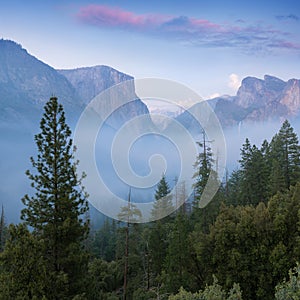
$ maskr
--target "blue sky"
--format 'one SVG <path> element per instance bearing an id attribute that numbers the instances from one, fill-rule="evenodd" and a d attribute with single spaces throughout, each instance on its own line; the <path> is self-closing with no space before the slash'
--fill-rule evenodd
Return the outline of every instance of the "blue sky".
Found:
<path id="1" fill-rule="evenodd" d="M 161 0 L 144 1 L 140 0 L 91 1 L 83 0 L 67 1 L 63 0 L 23 1 L 15 0 L 5 1 L 1 0 L 0 5 L 0 37 L 14 40 L 19 43 L 32 54 L 55 68 L 72 68 L 102 64 L 110 66 L 138 78 L 151 77 L 170 79 L 186 84 L 205 98 L 220 94 L 235 94 L 237 88 L 241 79 L 247 76 L 263 77 L 265 73 L 285 79 L 300 78 L 300 2 L 296 0 L 274 1 L 214 1 L 195 0 L 191 1 Z"/>

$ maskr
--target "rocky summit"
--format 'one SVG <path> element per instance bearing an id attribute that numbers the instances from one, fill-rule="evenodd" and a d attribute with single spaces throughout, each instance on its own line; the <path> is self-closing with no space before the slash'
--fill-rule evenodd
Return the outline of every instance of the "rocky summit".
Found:
<path id="1" fill-rule="evenodd" d="M 253 77 L 246 77 L 242 82 L 236 96 L 228 97 L 222 97 L 215 99 L 215 111 L 222 124 L 227 126 L 234 125 L 240 122 L 255 122 L 279 120 L 290 118 L 297 118 L 300 114 L 300 80 L 295 79 L 291 79 L 286 82 L 273 76 L 265 75 L 263 80 Z"/>

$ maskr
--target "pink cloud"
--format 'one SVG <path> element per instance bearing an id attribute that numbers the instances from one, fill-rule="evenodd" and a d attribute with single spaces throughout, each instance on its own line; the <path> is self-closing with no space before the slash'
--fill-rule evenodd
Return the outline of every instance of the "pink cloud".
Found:
<path id="1" fill-rule="evenodd" d="M 89 6 L 82 7 L 76 17 L 82 22 L 90 24 L 99 26 L 112 27 L 119 27 L 146 28 L 150 28 L 159 25 L 167 19 L 167 17 L 160 15 L 140 15 L 114 7 L 110 7 L 102 5 L 87 5 Z"/>
<path id="2" fill-rule="evenodd" d="M 271 45 L 271 46 L 279 48 L 284 48 L 289 49 L 300 50 L 300 44 L 292 43 L 294 42 L 284 41 L 277 41 L 279 42 L 274 45 Z"/>
<path id="3" fill-rule="evenodd" d="M 216 24 L 204 19 L 199 19 L 191 18 L 190 21 L 191 24 L 198 27 L 205 27 L 207 29 L 222 30 L 222 27 L 218 24 Z"/>
<path id="4" fill-rule="evenodd" d="M 117 28 L 122 27 L 124 28 L 152 30 L 165 26 L 170 28 L 173 26 L 178 29 L 190 28 L 206 30 L 209 29 L 220 29 L 221 26 L 213 23 L 207 20 L 191 18 L 180 16 L 170 16 L 159 14 L 136 14 L 132 12 L 123 10 L 117 7 L 111 7 L 103 5 L 90 5 L 81 7 L 76 17 L 82 22 L 98 26 Z M 179 20 L 185 20 L 184 24 Z"/>
<path id="5" fill-rule="evenodd" d="M 288 40 L 288 34 L 269 26 L 263 26 L 261 22 L 253 25 L 248 25 L 244 22 L 238 26 L 226 23 L 224 24 L 218 24 L 205 19 L 192 18 L 185 16 L 170 16 L 159 14 L 139 14 L 116 7 L 112 7 L 103 5 L 89 5 L 81 7 L 76 17 L 81 23 L 93 25 L 102 28 L 110 28 L 121 29 L 151 35 L 160 38 L 165 38 L 177 40 L 196 46 L 236 48 L 246 53 L 253 53 L 259 51 L 269 51 L 276 48 L 299 50 L 300 46 L 294 42 Z"/>

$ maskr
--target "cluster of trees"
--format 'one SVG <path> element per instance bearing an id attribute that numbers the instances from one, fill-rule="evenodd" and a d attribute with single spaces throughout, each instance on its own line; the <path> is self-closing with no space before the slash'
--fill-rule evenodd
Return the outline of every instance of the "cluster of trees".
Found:
<path id="1" fill-rule="evenodd" d="M 195 192 L 193 201 L 184 204 L 175 212 L 160 220 L 160 213 L 172 208 L 172 200 L 169 196 L 170 188 L 164 175 L 156 188 L 155 201 L 152 213 L 158 220 L 147 224 L 132 224 L 127 221 L 141 214 L 131 202 L 119 214 L 123 222 L 107 219 L 99 230 L 89 230 L 87 198 L 75 169 L 77 164 L 74 160 L 70 128 L 66 125 L 63 107 L 52 97 L 45 107 L 45 114 L 41 121 L 41 133 L 35 137 L 38 149 L 37 159 L 31 159 L 35 173 L 27 172 L 35 192 L 34 196 L 25 196 L 22 200 L 25 206 L 21 216 L 24 222 L 18 225 L 5 226 L 3 208 L 0 221 L 0 299 L 93 299 L 113 300 L 117 299 L 138 300 L 164 299 L 175 300 L 212 299 L 236 299 L 298 299 L 300 295 L 300 271 L 298 263 L 300 258 L 300 149 L 297 136 L 288 121 L 284 122 L 280 130 L 269 143 L 265 140 L 260 148 L 246 140 L 241 150 L 240 167 L 223 183 L 212 201 L 202 210 L 198 204 L 209 175 L 214 173 L 214 162 L 208 140 L 199 143 L 201 150 L 195 164 Z M 183 183 L 178 189 L 177 198 L 185 198 L 185 188 Z"/>
<path id="2" fill-rule="evenodd" d="M 87 273 L 89 256 L 84 247 L 84 241 L 88 235 L 89 225 L 89 219 L 85 216 L 88 210 L 86 195 L 81 187 L 81 178 L 76 173 L 77 163 L 74 159 L 70 127 L 66 124 L 63 107 L 58 103 L 57 98 L 53 97 L 46 103 L 45 112 L 40 123 L 41 132 L 35 136 L 38 153 L 36 158 L 31 157 L 31 161 L 34 171 L 26 171 L 34 191 L 34 196 L 25 195 L 22 201 L 25 207 L 21 213 L 22 224 L 15 225 L 11 224 L 8 229 L 6 242 L 0 257 L 0 299 L 70 299 L 83 296 L 86 289 L 86 282 L 84 274 Z M 1 238 L 4 225 L 1 228 Z"/>

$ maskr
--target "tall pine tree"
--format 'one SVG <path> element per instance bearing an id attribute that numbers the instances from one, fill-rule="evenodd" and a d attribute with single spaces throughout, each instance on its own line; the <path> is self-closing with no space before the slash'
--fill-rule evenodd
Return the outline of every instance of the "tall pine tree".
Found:
<path id="1" fill-rule="evenodd" d="M 200 222 L 203 230 L 207 231 L 210 225 L 214 220 L 217 213 L 219 204 L 218 193 L 217 193 L 209 204 L 202 208 L 199 207 L 200 201 L 208 181 L 208 180 L 211 175 L 217 186 L 219 183 L 217 172 L 213 168 L 214 162 L 212 150 L 209 144 L 212 141 L 208 141 L 204 131 L 203 134 L 203 141 L 197 143 L 202 150 L 198 155 L 194 164 L 196 171 L 193 176 L 195 180 L 194 186 L 194 190 L 193 209 L 191 218 L 193 223 Z"/>
<path id="2" fill-rule="evenodd" d="M 298 138 L 292 127 L 286 119 L 285 121 L 277 134 L 275 135 L 270 144 L 270 153 L 274 169 L 271 173 L 270 178 L 271 182 L 276 183 L 280 182 L 279 190 L 282 189 L 282 184 L 284 188 L 288 188 L 292 185 L 295 185 L 299 179 L 300 175 L 300 148 L 298 142 Z M 271 187 L 272 190 L 274 190 L 274 183 Z"/>
<path id="3" fill-rule="evenodd" d="M 171 195 L 169 195 L 170 191 L 170 189 L 166 179 L 165 175 L 163 175 L 157 187 L 155 194 L 155 201 L 153 205 L 152 216 L 157 220 L 161 219 L 162 218 L 167 214 L 171 213 L 173 209 L 172 200 Z"/>
<path id="4" fill-rule="evenodd" d="M 203 134 L 203 141 L 197 143 L 199 147 L 203 149 L 203 152 L 200 152 L 197 157 L 195 162 L 194 167 L 196 171 L 193 176 L 194 177 L 196 181 L 194 185 L 195 195 L 194 204 L 193 202 L 194 207 L 198 207 L 201 196 L 204 190 L 208 180 L 210 173 L 212 169 L 213 162 L 213 157 L 211 147 L 207 144 L 210 143 L 206 140 L 206 136 L 204 131 Z"/>
<path id="5" fill-rule="evenodd" d="M 165 214 L 166 211 L 172 211 L 172 203 L 171 198 L 169 194 L 170 190 L 168 183 L 164 175 L 163 175 L 157 187 L 155 194 L 155 201 L 153 206 L 152 215 L 156 220 L 151 229 L 149 240 L 149 250 L 150 260 L 152 263 L 151 269 L 152 269 L 155 277 L 161 273 L 164 260 L 166 256 L 167 242 L 168 229 L 170 220 L 169 216 L 163 219 L 161 219 Z"/>
<path id="6" fill-rule="evenodd" d="M 0 219 L 0 252 L 2 252 L 4 248 L 5 243 L 7 235 L 7 230 L 5 222 L 4 209 L 3 204 L 2 207 Z"/>
<path id="7" fill-rule="evenodd" d="M 88 232 L 88 221 L 85 217 L 88 207 L 85 194 L 81 184 L 81 179 L 76 172 L 78 162 L 74 160 L 74 149 L 72 143 L 70 128 L 66 123 L 63 107 L 58 101 L 56 97 L 52 97 L 45 105 L 45 112 L 40 123 L 41 132 L 35 136 L 38 153 L 36 158 L 30 157 L 34 172 L 28 171 L 26 173 L 31 181 L 31 186 L 36 190 L 33 196 L 25 195 L 22 201 L 25 206 L 20 216 L 27 224 L 33 228 L 33 234 L 38 238 L 44 240 L 45 247 L 43 255 L 46 259 L 49 282 L 47 294 L 47 299 L 69 299 L 83 292 L 84 276 L 87 266 L 87 256 L 82 244 Z"/>

